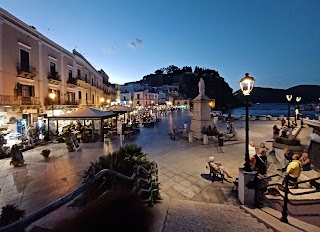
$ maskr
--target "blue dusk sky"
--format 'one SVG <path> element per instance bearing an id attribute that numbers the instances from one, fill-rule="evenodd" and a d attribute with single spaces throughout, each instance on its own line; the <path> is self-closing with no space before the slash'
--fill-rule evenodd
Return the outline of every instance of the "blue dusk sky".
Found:
<path id="1" fill-rule="evenodd" d="M 69 0 L 46 1 L 42 0 L 0 0 L 0 7 L 26 23 L 35 26 L 39 32 L 68 50 L 77 49 L 97 70 L 102 69 L 110 76 L 110 82 L 120 84 L 132 81 L 136 81 L 160 68 L 175 65 L 181 68 L 185 66 L 210 68 L 218 71 L 234 91 L 239 90 L 239 81 L 247 71 L 256 79 L 255 87 L 288 88 L 296 85 L 307 84 L 320 85 L 320 0 L 314 0 L 172 0 L 93 0 L 89 1 Z"/>

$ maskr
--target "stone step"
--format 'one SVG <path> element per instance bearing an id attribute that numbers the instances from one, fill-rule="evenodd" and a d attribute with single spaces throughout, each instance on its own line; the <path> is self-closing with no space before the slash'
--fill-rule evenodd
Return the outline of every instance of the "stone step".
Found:
<path id="1" fill-rule="evenodd" d="M 281 216 L 282 216 L 281 212 L 278 211 L 268 207 L 264 207 L 261 209 L 248 207 L 248 206 L 241 205 L 240 207 L 257 219 L 267 225 L 268 227 L 273 228 L 274 231 L 280 231 L 278 232 L 284 231 L 297 232 L 299 231 L 318 232 L 320 231 L 320 228 L 311 224 L 302 221 L 297 219 L 290 216 L 288 216 L 288 222 L 290 223 L 284 223 L 280 221 Z"/>
<path id="2" fill-rule="evenodd" d="M 157 232 L 163 231 L 165 232 L 172 231 L 176 232 L 189 231 L 233 231 L 244 231 L 242 232 L 252 231 L 269 232 L 274 230 L 270 229 L 264 224 L 257 221 L 257 219 L 248 214 L 237 205 L 220 204 L 216 204 L 184 200 L 167 200 L 154 206 L 156 218 L 153 230 Z"/>

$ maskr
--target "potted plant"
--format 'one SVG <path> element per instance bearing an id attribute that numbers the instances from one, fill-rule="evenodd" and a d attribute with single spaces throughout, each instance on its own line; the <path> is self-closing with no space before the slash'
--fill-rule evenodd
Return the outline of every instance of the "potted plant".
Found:
<path id="1" fill-rule="evenodd" d="M 19 220 L 25 216 L 25 210 L 22 210 L 18 208 L 15 204 L 9 204 L 3 207 L 2 206 L 2 211 L 0 217 L 0 227 L 3 227 L 12 223 Z M 24 228 L 21 228 L 19 229 L 14 230 L 20 232 L 24 231 Z"/>
<path id="2" fill-rule="evenodd" d="M 42 150 L 41 154 L 44 158 L 48 158 L 51 151 L 50 149 L 45 149 L 43 150 Z"/>

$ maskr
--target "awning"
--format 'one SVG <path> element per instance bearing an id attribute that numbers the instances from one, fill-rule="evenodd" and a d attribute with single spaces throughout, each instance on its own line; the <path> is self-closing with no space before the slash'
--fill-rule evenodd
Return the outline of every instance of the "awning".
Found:
<path id="1" fill-rule="evenodd" d="M 105 119 L 115 117 L 119 114 L 118 113 L 111 111 L 103 111 L 92 108 L 85 108 L 73 112 L 57 116 L 52 116 L 47 118 L 49 119 L 58 120 L 66 120 L 75 119 L 73 120 L 80 119 Z"/>

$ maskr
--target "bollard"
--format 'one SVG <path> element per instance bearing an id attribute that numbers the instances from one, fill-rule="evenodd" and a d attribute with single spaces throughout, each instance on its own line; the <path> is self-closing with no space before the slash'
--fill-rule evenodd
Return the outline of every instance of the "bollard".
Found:
<path id="1" fill-rule="evenodd" d="M 193 143 L 193 136 L 191 132 L 189 132 L 189 143 Z"/>
<path id="2" fill-rule="evenodd" d="M 203 144 L 206 145 L 208 144 L 208 137 L 205 133 L 203 136 Z"/>

